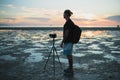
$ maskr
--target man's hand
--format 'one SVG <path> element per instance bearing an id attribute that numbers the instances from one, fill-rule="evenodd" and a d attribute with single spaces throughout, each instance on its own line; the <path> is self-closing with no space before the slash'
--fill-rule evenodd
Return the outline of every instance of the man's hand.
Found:
<path id="1" fill-rule="evenodd" d="M 62 46 L 62 49 L 64 45 L 63 40 L 60 45 L 61 48 Z"/>

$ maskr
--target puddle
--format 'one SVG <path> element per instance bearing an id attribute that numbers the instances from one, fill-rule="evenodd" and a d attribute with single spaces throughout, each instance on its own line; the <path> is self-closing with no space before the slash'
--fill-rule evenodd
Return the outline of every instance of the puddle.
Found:
<path id="1" fill-rule="evenodd" d="M 61 63 L 68 63 L 68 60 L 64 58 L 59 58 Z M 55 59 L 55 61 L 58 61 L 58 59 Z"/>
<path id="2" fill-rule="evenodd" d="M 91 39 L 91 38 L 89 38 L 87 39 L 87 38 L 81 39 L 81 43 L 83 43 L 83 44 L 88 44 L 91 43 L 97 40 L 96 39 Z M 89 40 L 88 40 L 89 39 Z"/>
<path id="3" fill-rule="evenodd" d="M 93 54 L 103 54 L 103 52 L 101 51 L 87 51 L 90 52 Z"/>
<path id="4" fill-rule="evenodd" d="M 45 47 L 45 45 L 40 43 L 34 43 L 34 45 L 32 46 L 37 47 Z"/>
<path id="5" fill-rule="evenodd" d="M 30 56 L 26 58 L 25 62 L 30 63 L 38 62 L 42 61 L 44 56 L 42 56 L 42 53 L 38 53 L 35 51 L 40 49 L 38 48 L 32 48 L 24 50 L 25 53 L 31 53 L 31 55 Z"/>
<path id="6" fill-rule="evenodd" d="M 63 50 L 57 50 L 58 55 L 63 55 Z"/>
<path id="7" fill-rule="evenodd" d="M 111 40 L 115 41 L 119 41 L 120 39 L 120 37 L 116 37 Z M 119 35 L 119 34 L 118 33 L 118 35 Z"/>
<path id="8" fill-rule="evenodd" d="M 62 53 L 60 51 L 57 51 L 57 53 L 55 51 L 54 54 L 56 57 L 57 55 L 60 56 Z M 53 50 L 52 53 L 50 51 L 47 51 L 48 53 L 47 55 L 49 55 L 50 54 L 51 58 L 53 56 Z M 51 54 L 50 53 L 51 53 Z"/>
<path id="9" fill-rule="evenodd" d="M 106 62 L 102 60 L 94 60 L 92 61 L 96 64 L 100 64 Z"/>
<path id="10" fill-rule="evenodd" d="M 107 46 L 111 49 L 110 50 L 118 49 L 118 46 Z"/>
<path id="11" fill-rule="evenodd" d="M 103 57 L 109 59 L 108 62 L 114 61 L 113 60 L 118 62 L 119 65 L 120 63 L 120 56 L 114 57 L 113 55 L 110 54 L 106 55 Z"/>
<path id="12" fill-rule="evenodd" d="M 87 54 L 83 54 L 77 53 L 72 55 L 75 57 L 82 57 L 86 55 Z"/>
<path id="13" fill-rule="evenodd" d="M 88 48 L 93 49 L 99 50 L 102 49 L 98 47 L 98 44 L 93 44 L 89 46 L 88 47 Z"/>
<path id="14" fill-rule="evenodd" d="M 103 57 L 111 60 L 115 60 L 117 58 L 111 55 L 112 54 L 108 54 Z"/>
<path id="15" fill-rule="evenodd" d="M 111 51 L 111 53 L 118 54 L 120 54 L 120 51 Z"/>
<path id="16" fill-rule="evenodd" d="M 38 62 L 42 61 L 44 56 L 42 56 L 42 53 L 33 53 L 28 57 L 26 58 L 25 62 L 30 63 Z"/>
<path id="17" fill-rule="evenodd" d="M 11 61 L 12 60 L 16 60 L 16 57 L 13 57 L 9 55 L 2 55 L 4 56 L 0 56 L 0 59 Z"/>
<path id="18" fill-rule="evenodd" d="M 113 42 L 103 42 L 105 41 L 101 42 L 101 44 L 105 44 L 107 46 L 113 45 L 115 43 Z"/>
<path id="19" fill-rule="evenodd" d="M 74 68 L 80 69 L 78 68 L 88 69 L 89 67 L 89 65 L 87 64 L 82 64 L 77 63 L 73 64 Z"/>
<path id="20" fill-rule="evenodd" d="M 26 49 L 25 48 L 24 53 L 35 53 L 36 50 L 40 50 L 40 48 L 28 48 L 30 49 Z"/>

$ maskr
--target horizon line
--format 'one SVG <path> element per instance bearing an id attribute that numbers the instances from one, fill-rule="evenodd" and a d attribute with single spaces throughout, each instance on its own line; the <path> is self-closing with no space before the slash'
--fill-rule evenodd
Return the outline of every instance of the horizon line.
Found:
<path id="1" fill-rule="evenodd" d="M 62 27 L 0 27 L 0 30 L 62 30 L 64 28 Z M 120 30 L 120 27 L 79 27 L 83 30 Z"/>

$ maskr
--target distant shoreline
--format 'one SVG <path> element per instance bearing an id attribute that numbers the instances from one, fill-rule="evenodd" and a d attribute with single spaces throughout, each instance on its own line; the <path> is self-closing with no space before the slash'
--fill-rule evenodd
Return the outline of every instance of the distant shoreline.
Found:
<path id="1" fill-rule="evenodd" d="M 0 27 L 0 30 L 63 30 L 63 28 L 61 27 Z M 81 27 L 82 30 L 120 30 L 120 28 L 116 27 Z"/>

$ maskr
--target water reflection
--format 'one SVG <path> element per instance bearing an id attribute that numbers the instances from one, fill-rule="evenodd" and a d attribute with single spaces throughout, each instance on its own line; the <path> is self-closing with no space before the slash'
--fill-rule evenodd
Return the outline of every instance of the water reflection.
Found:
<path id="1" fill-rule="evenodd" d="M 111 37 L 111 35 L 106 32 L 108 31 L 83 31 L 82 34 L 82 38 L 91 38 L 104 37 Z"/>
<path id="2" fill-rule="evenodd" d="M 63 33 L 64 32 L 60 31 L 55 30 L 57 31 L 52 31 L 50 30 L 45 32 L 43 31 L 39 31 L 31 30 L 33 31 L 28 31 L 22 30 L 24 31 L 20 30 L 17 31 L 13 30 L 15 31 L 9 30 L 0 30 L 0 33 L 5 33 L 12 32 L 12 34 L 15 34 L 15 39 L 19 40 L 17 39 L 24 40 L 28 39 L 37 40 L 42 40 L 40 41 L 45 40 L 49 38 L 49 34 L 54 33 L 58 34 L 56 35 L 58 36 L 56 37 L 61 39 L 63 35 Z M 92 31 L 86 30 L 88 31 L 84 31 L 82 32 L 82 36 L 80 37 L 85 38 L 89 38 L 104 37 L 111 37 L 110 33 L 109 35 L 107 31 Z"/>

